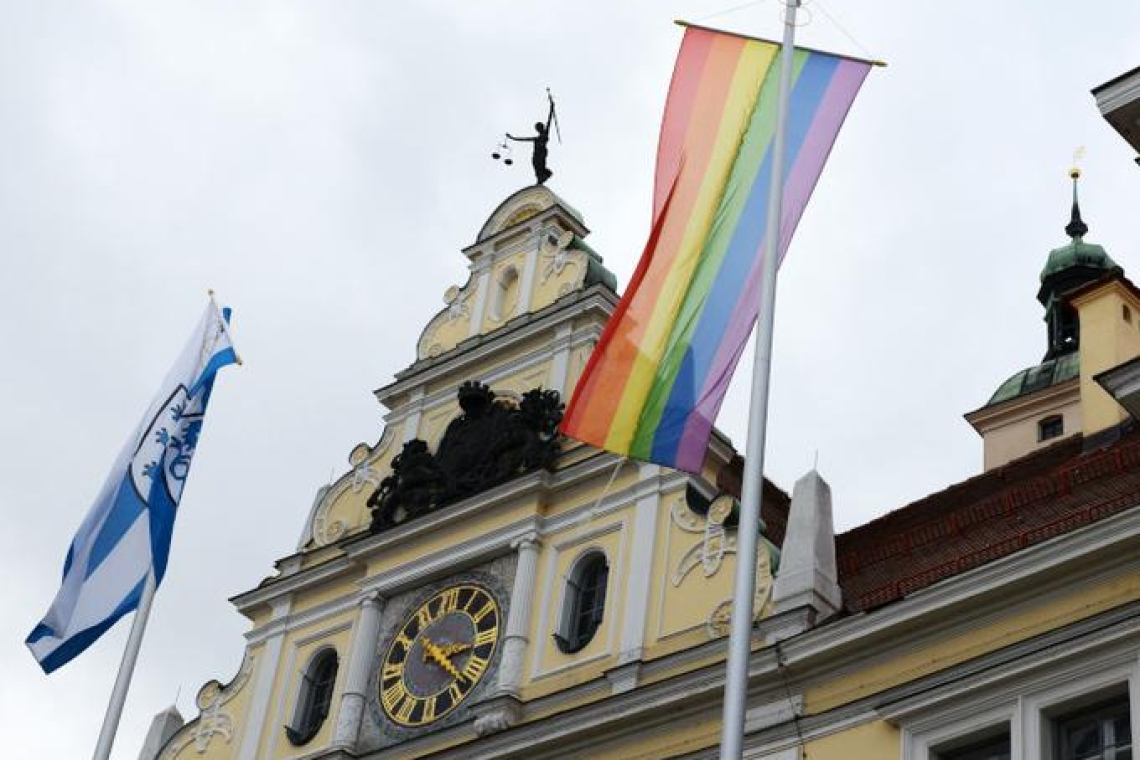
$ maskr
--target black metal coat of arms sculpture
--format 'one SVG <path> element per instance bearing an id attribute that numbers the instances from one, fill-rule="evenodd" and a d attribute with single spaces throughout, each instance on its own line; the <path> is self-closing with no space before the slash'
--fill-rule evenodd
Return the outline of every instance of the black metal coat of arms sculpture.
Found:
<path id="1" fill-rule="evenodd" d="M 518 475 L 541 468 L 552 469 L 560 448 L 557 431 L 564 407 L 557 391 L 538 388 L 527 391 L 517 403 L 497 397 L 485 384 L 468 381 L 459 386 L 458 398 L 462 413 L 449 424 L 435 453 L 429 452 L 427 444 L 418 438 L 408 441 L 392 462 L 392 474 L 384 479 L 367 502 L 373 514 L 371 529 L 374 534 L 506 481 Z"/>

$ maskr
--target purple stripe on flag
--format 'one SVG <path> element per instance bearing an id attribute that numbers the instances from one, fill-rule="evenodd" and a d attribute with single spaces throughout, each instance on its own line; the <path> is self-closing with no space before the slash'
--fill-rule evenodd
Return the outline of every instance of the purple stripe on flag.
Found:
<path id="1" fill-rule="evenodd" d="M 870 69 L 870 64 L 844 59 L 839 64 L 824 96 L 818 106 L 813 123 L 792 165 L 784 190 L 782 209 L 780 248 L 781 262 L 809 198 L 821 174 L 824 165 L 833 147 L 839 130 L 849 111 L 855 97 Z"/>

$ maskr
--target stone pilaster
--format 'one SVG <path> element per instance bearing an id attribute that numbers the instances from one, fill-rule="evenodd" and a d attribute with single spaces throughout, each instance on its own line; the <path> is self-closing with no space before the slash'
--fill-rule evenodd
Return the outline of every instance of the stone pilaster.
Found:
<path id="1" fill-rule="evenodd" d="M 528 644 L 528 632 L 537 573 L 538 554 L 540 549 L 540 544 L 535 534 L 527 534 L 511 544 L 519 553 L 503 644 L 498 691 L 517 697 L 523 674 L 524 655 Z"/>
<path id="2" fill-rule="evenodd" d="M 355 634 L 353 638 L 345 684 L 340 702 L 332 745 L 338 748 L 355 748 L 365 708 L 373 660 L 379 633 L 383 601 L 379 594 L 371 592 L 362 599 Z"/>
<path id="3" fill-rule="evenodd" d="M 526 649 L 529 642 L 528 631 L 537 574 L 538 555 L 541 545 L 535 534 L 531 533 L 511 542 L 518 554 L 515 577 L 504 635 L 497 688 L 493 697 L 486 701 L 478 713 L 474 728 L 480 736 L 501 732 L 518 722 L 520 714 L 519 695 L 523 674 Z"/>

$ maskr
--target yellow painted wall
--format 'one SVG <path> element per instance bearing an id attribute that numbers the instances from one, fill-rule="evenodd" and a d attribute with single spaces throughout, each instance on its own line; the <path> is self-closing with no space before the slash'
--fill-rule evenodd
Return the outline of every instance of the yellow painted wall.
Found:
<path id="1" fill-rule="evenodd" d="M 861 724 L 840 732 L 807 743 L 804 754 L 811 760 L 893 760 L 901 756 L 901 741 L 898 729 L 884 721 L 876 721 L 871 723 Z"/>
<path id="2" fill-rule="evenodd" d="M 304 756 L 330 743 L 335 727 L 338 707 L 347 671 L 352 629 L 343 627 L 354 619 L 355 614 L 345 614 L 310 626 L 292 631 L 286 636 L 281 654 L 281 663 L 273 690 L 274 695 L 266 720 L 258 757 L 289 758 Z M 295 747 L 286 738 L 283 726 L 293 723 L 303 674 L 314 655 L 328 647 L 336 649 L 339 660 L 338 671 L 329 714 L 315 737 L 301 747 Z M 321 635 L 321 629 L 342 627 L 343 629 L 330 635 Z"/>
<path id="3" fill-rule="evenodd" d="M 726 634 L 709 628 L 716 612 L 725 610 L 731 602 L 736 566 L 735 542 L 737 537 L 735 529 L 708 532 L 708 520 L 687 509 L 684 486 L 663 496 L 658 513 L 657 541 L 645 639 L 645 659 L 652 660 L 720 638 Z M 767 615 L 772 581 L 768 546 L 762 543 L 759 548 L 756 582 L 758 616 Z M 718 542 L 725 549 L 719 561 L 715 559 Z"/>
<path id="4" fill-rule="evenodd" d="M 1127 412 L 1093 379 L 1095 375 L 1140 355 L 1140 302 L 1132 292 L 1119 282 L 1112 281 L 1073 300 L 1080 321 L 1080 377 L 1083 433 L 1090 435 L 1117 425 L 1129 418 Z M 1126 319 L 1124 307 L 1128 308 L 1130 319 Z"/>
<path id="5" fill-rule="evenodd" d="M 237 755 L 240 745 L 261 658 L 264 653 L 264 646 L 254 646 L 246 655 L 247 659 L 242 666 L 250 665 L 248 673 L 240 671 L 228 685 L 224 685 L 219 695 L 215 689 L 216 682 L 210 682 L 201 689 L 196 698 L 199 708 L 212 706 L 217 696 L 217 710 L 191 720 L 174 735 L 160 754 L 160 760 L 229 760 Z M 220 732 L 211 729 L 226 729 Z"/>
<path id="6" fill-rule="evenodd" d="M 331 543 L 365 528 L 371 522 L 371 512 L 367 506 L 367 500 L 382 480 L 391 473 L 391 460 L 402 451 L 403 423 L 386 426 L 379 442 L 365 451 L 363 446 L 358 446 L 350 453 L 349 464 L 353 469 L 339 478 L 325 498 L 327 504 L 318 512 L 314 526 L 315 541 L 316 545 Z M 360 467 L 359 475 L 354 471 Z"/>
<path id="7" fill-rule="evenodd" d="M 448 295 L 454 293 L 454 298 L 443 311 L 431 320 L 421 336 L 417 358 L 432 358 L 450 350 L 471 335 L 471 321 L 477 292 L 476 281 L 471 281 L 464 289 L 448 290 Z"/>
<path id="8" fill-rule="evenodd" d="M 1076 392 L 1078 381 L 1072 381 L 1074 390 L 1071 400 L 1052 394 L 1041 404 L 1027 406 L 1022 413 L 1002 425 L 984 433 L 984 469 L 988 470 L 997 467 L 1040 448 L 1053 445 L 1063 438 L 1081 432 L 1083 428 L 1079 392 Z M 1040 420 L 1058 414 L 1063 416 L 1063 433 L 1061 437 L 1038 441 Z"/>
<path id="9" fill-rule="evenodd" d="M 552 250 L 541 252 L 539 256 L 532 305 L 533 310 L 545 307 L 564 295 L 581 286 L 585 278 L 588 258 L 584 252 L 576 250 L 567 250 L 562 253 L 560 272 L 558 266 L 557 253 Z"/>
<path id="10" fill-rule="evenodd" d="M 630 739 L 608 743 L 604 747 L 591 748 L 588 754 L 582 755 L 593 760 L 659 760 L 683 755 L 717 745 L 720 739 L 721 721 L 718 715 L 714 717 L 690 718 L 670 724 Z"/>
<path id="11" fill-rule="evenodd" d="M 492 511 L 473 514 L 448 526 L 446 530 L 429 531 L 418 535 L 412 540 L 396 546 L 388 547 L 369 560 L 367 571 L 369 577 L 385 571 L 396 568 L 427 555 L 451 550 L 455 545 L 534 516 L 538 507 L 535 501 L 527 500 L 503 506 Z"/>
<path id="12" fill-rule="evenodd" d="M 575 526 L 545 538 L 539 558 L 529 635 L 531 647 L 526 656 L 522 691 L 525 699 L 532 699 L 599 678 L 615 664 L 625 613 L 625 580 L 628 576 L 630 526 L 632 522 L 632 509 L 628 507 L 610 515 Z M 565 581 L 577 561 L 592 550 L 604 551 L 609 563 L 608 585 L 603 619 L 592 640 L 579 652 L 566 654 L 559 650 L 551 636 L 559 627 L 567 585 Z M 542 628 L 543 594 L 548 588 L 547 625 Z M 537 671 L 533 667 L 536 650 L 540 653 Z"/>
<path id="13" fill-rule="evenodd" d="M 963 633 L 955 634 L 910 653 L 897 655 L 885 660 L 877 659 L 874 663 L 808 690 L 805 695 L 805 708 L 808 714 L 816 714 L 936 672 L 979 656 L 1061 627 L 1140 598 L 1140 574 L 1123 573 L 1087 588 L 1044 597 L 1039 604 L 1026 604 L 1007 610 L 1008 614 Z"/>
<path id="14" fill-rule="evenodd" d="M 503 368 L 515 364 L 527 357 L 542 356 L 549 353 L 550 340 L 554 337 L 552 332 L 544 332 L 532 336 L 515 344 L 510 354 L 502 354 L 479 361 L 471 362 L 464 365 L 461 372 L 443 375 L 433 379 L 424 386 L 425 394 L 429 397 L 441 392 L 454 399 L 459 386 L 463 381 L 474 380 L 483 382 Z M 494 387 L 505 380 L 497 379 L 489 383 Z"/>

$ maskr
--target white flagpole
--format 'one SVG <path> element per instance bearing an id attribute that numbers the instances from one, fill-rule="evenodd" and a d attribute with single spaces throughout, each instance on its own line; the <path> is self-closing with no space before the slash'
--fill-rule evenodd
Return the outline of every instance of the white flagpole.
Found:
<path id="1" fill-rule="evenodd" d="M 119 671 L 112 692 L 94 755 L 94 760 L 109 760 L 111 751 L 140 649 L 143 636 L 148 620 L 156 587 L 152 568 L 147 575 L 139 605 L 135 613 Z"/>
<path id="2" fill-rule="evenodd" d="M 738 525 L 737 558 L 724 698 L 722 735 L 720 760 L 738 760 L 742 757 L 751 650 L 753 608 L 762 487 L 778 259 L 779 255 L 780 225 L 784 172 L 785 132 L 787 109 L 791 79 L 796 11 L 802 0 L 783 0 L 787 10 L 781 50 L 776 122 L 772 154 L 765 244 L 760 286 L 760 306 L 756 338 L 740 519 Z"/>

